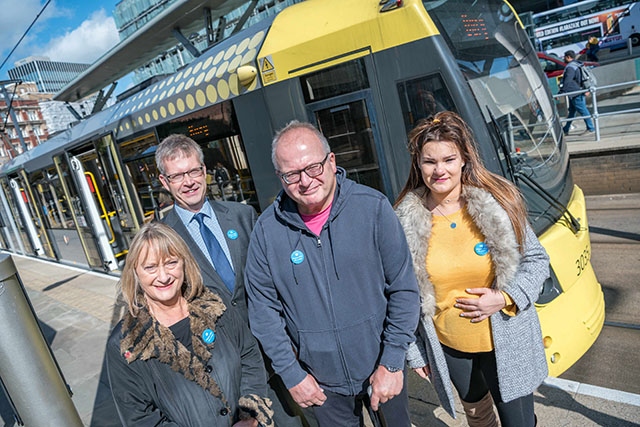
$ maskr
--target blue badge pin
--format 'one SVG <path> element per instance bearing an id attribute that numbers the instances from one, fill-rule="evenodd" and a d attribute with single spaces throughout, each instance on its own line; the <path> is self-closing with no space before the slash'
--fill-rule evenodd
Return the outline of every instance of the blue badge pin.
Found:
<path id="1" fill-rule="evenodd" d="M 202 334 L 202 338 L 203 340 L 206 344 L 210 344 L 214 342 L 216 338 L 215 332 L 213 330 L 209 329 L 205 329 Z"/>
<path id="2" fill-rule="evenodd" d="M 489 249 L 485 242 L 479 242 L 481 243 L 477 243 L 474 247 L 474 251 L 478 256 L 482 256 L 486 255 L 489 251 Z"/>
<path id="3" fill-rule="evenodd" d="M 236 230 L 232 229 L 229 229 L 226 234 L 228 238 L 232 240 L 236 240 L 238 237 L 238 233 Z"/>
<path id="4" fill-rule="evenodd" d="M 301 264 L 304 260 L 305 257 L 303 252 L 299 250 L 296 250 L 291 253 L 290 258 L 293 264 Z"/>

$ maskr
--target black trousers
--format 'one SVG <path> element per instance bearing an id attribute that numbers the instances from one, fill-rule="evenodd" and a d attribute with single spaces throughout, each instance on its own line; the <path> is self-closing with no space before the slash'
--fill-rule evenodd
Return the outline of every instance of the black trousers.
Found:
<path id="1" fill-rule="evenodd" d="M 369 396 L 364 392 L 355 396 L 347 396 L 330 392 L 325 390 L 325 394 L 327 399 L 322 406 L 315 406 L 312 408 L 315 417 L 320 427 L 360 427 L 364 425 L 363 416 L 363 411 L 369 408 Z M 411 422 L 409 417 L 408 396 L 406 376 L 406 371 L 401 393 L 390 400 L 379 406 L 378 414 L 385 426 L 392 427 L 411 427 Z"/>
<path id="2" fill-rule="evenodd" d="M 489 391 L 497 407 L 502 427 L 535 427 L 534 403 L 533 393 L 508 402 L 503 402 L 500 394 L 498 380 L 496 361 L 494 352 L 466 353 L 442 345 L 449 370 L 452 382 L 462 400 L 471 403 L 479 402 Z"/>

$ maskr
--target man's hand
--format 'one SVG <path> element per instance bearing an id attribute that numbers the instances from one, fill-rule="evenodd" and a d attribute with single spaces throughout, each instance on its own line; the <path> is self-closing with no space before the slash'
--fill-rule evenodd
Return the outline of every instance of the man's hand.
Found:
<path id="1" fill-rule="evenodd" d="M 289 389 L 291 395 L 297 404 L 303 408 L 306 408 L 312 406 L 321 406 L 327 400 L 323 390 L 319 386 L 314 377 L 308 374 L 307 375 L 304 380 L 295 386 Z"/>
<path id="2" fill-rule="evenodd" d="M 384 366 L 380 365 L 370 378 L 371 390 L 371 394 L 370 398 L 371 404 L 371 408 L 376 412 L 380 403 L 385 403 L 400 393 L 402 389 L 404 380 L 402 371 L 394 372 L 389 372 Z"/>

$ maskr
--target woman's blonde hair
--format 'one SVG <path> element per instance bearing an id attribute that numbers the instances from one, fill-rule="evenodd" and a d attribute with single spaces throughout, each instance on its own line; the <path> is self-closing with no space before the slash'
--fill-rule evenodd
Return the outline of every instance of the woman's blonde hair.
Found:
<path id="1" fill-rule="evenodd" d="M 521 193 L 514 184 L 501 176 L 491 172 L 485 168 L 480 159 L 471 129 L 457 113 L 445 111 L 419 121 L 409 135 L 408 149 L 411 156 L 411 166 L 408 179 L 395 204 L 397 206 L 408 193 L 416 189 L 425 187 L 420 166 L 423 146 L 429 142 L 450 141 L 457 147 L 461 155 L 464 165 L 462 169 L 461 182 L 463 186 L 467 185 L 484 189 L 490 193 L 507 213 L 512 224 L 520 250 L 524 251 L 524 243 L 527 221 L 527 213 Z"/>
<path id="2" fill-rule="evenodd" d="M 146 259 L 150 252 L 155 252 L 158 259 L 162 260 L 172 257 L 176 257 L 183 261 L 184 275 L 184 282 L 182 286 L 182 295 L 188 302 L 200 295 L 204 288 L 202 277 L 198 266 L 188 247 L 184 241 L 171 227 L 159 222 L 151 222 L 144 225 L 135 236 L 130 246 L 119 284 L 124 299 L 132 316 L 136 316 L 143 304 L 144 293 L 136 272 L 136 267 Z"/>

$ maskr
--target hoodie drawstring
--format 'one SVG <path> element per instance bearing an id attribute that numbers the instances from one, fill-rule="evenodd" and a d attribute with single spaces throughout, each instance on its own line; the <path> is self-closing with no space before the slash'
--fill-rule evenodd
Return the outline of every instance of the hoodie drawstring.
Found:
<path id="1" fill-rule="evenodd" d="M 336 276 L 337 279 L 340 280 L 336 261 L 335 256 L 334 247 L 332 242 L 331 225 L 331 220 L 330 218 L 327 222 L 327 228 L 329 241 L 329 245 L 330 247 L 333 266 Z"/>

